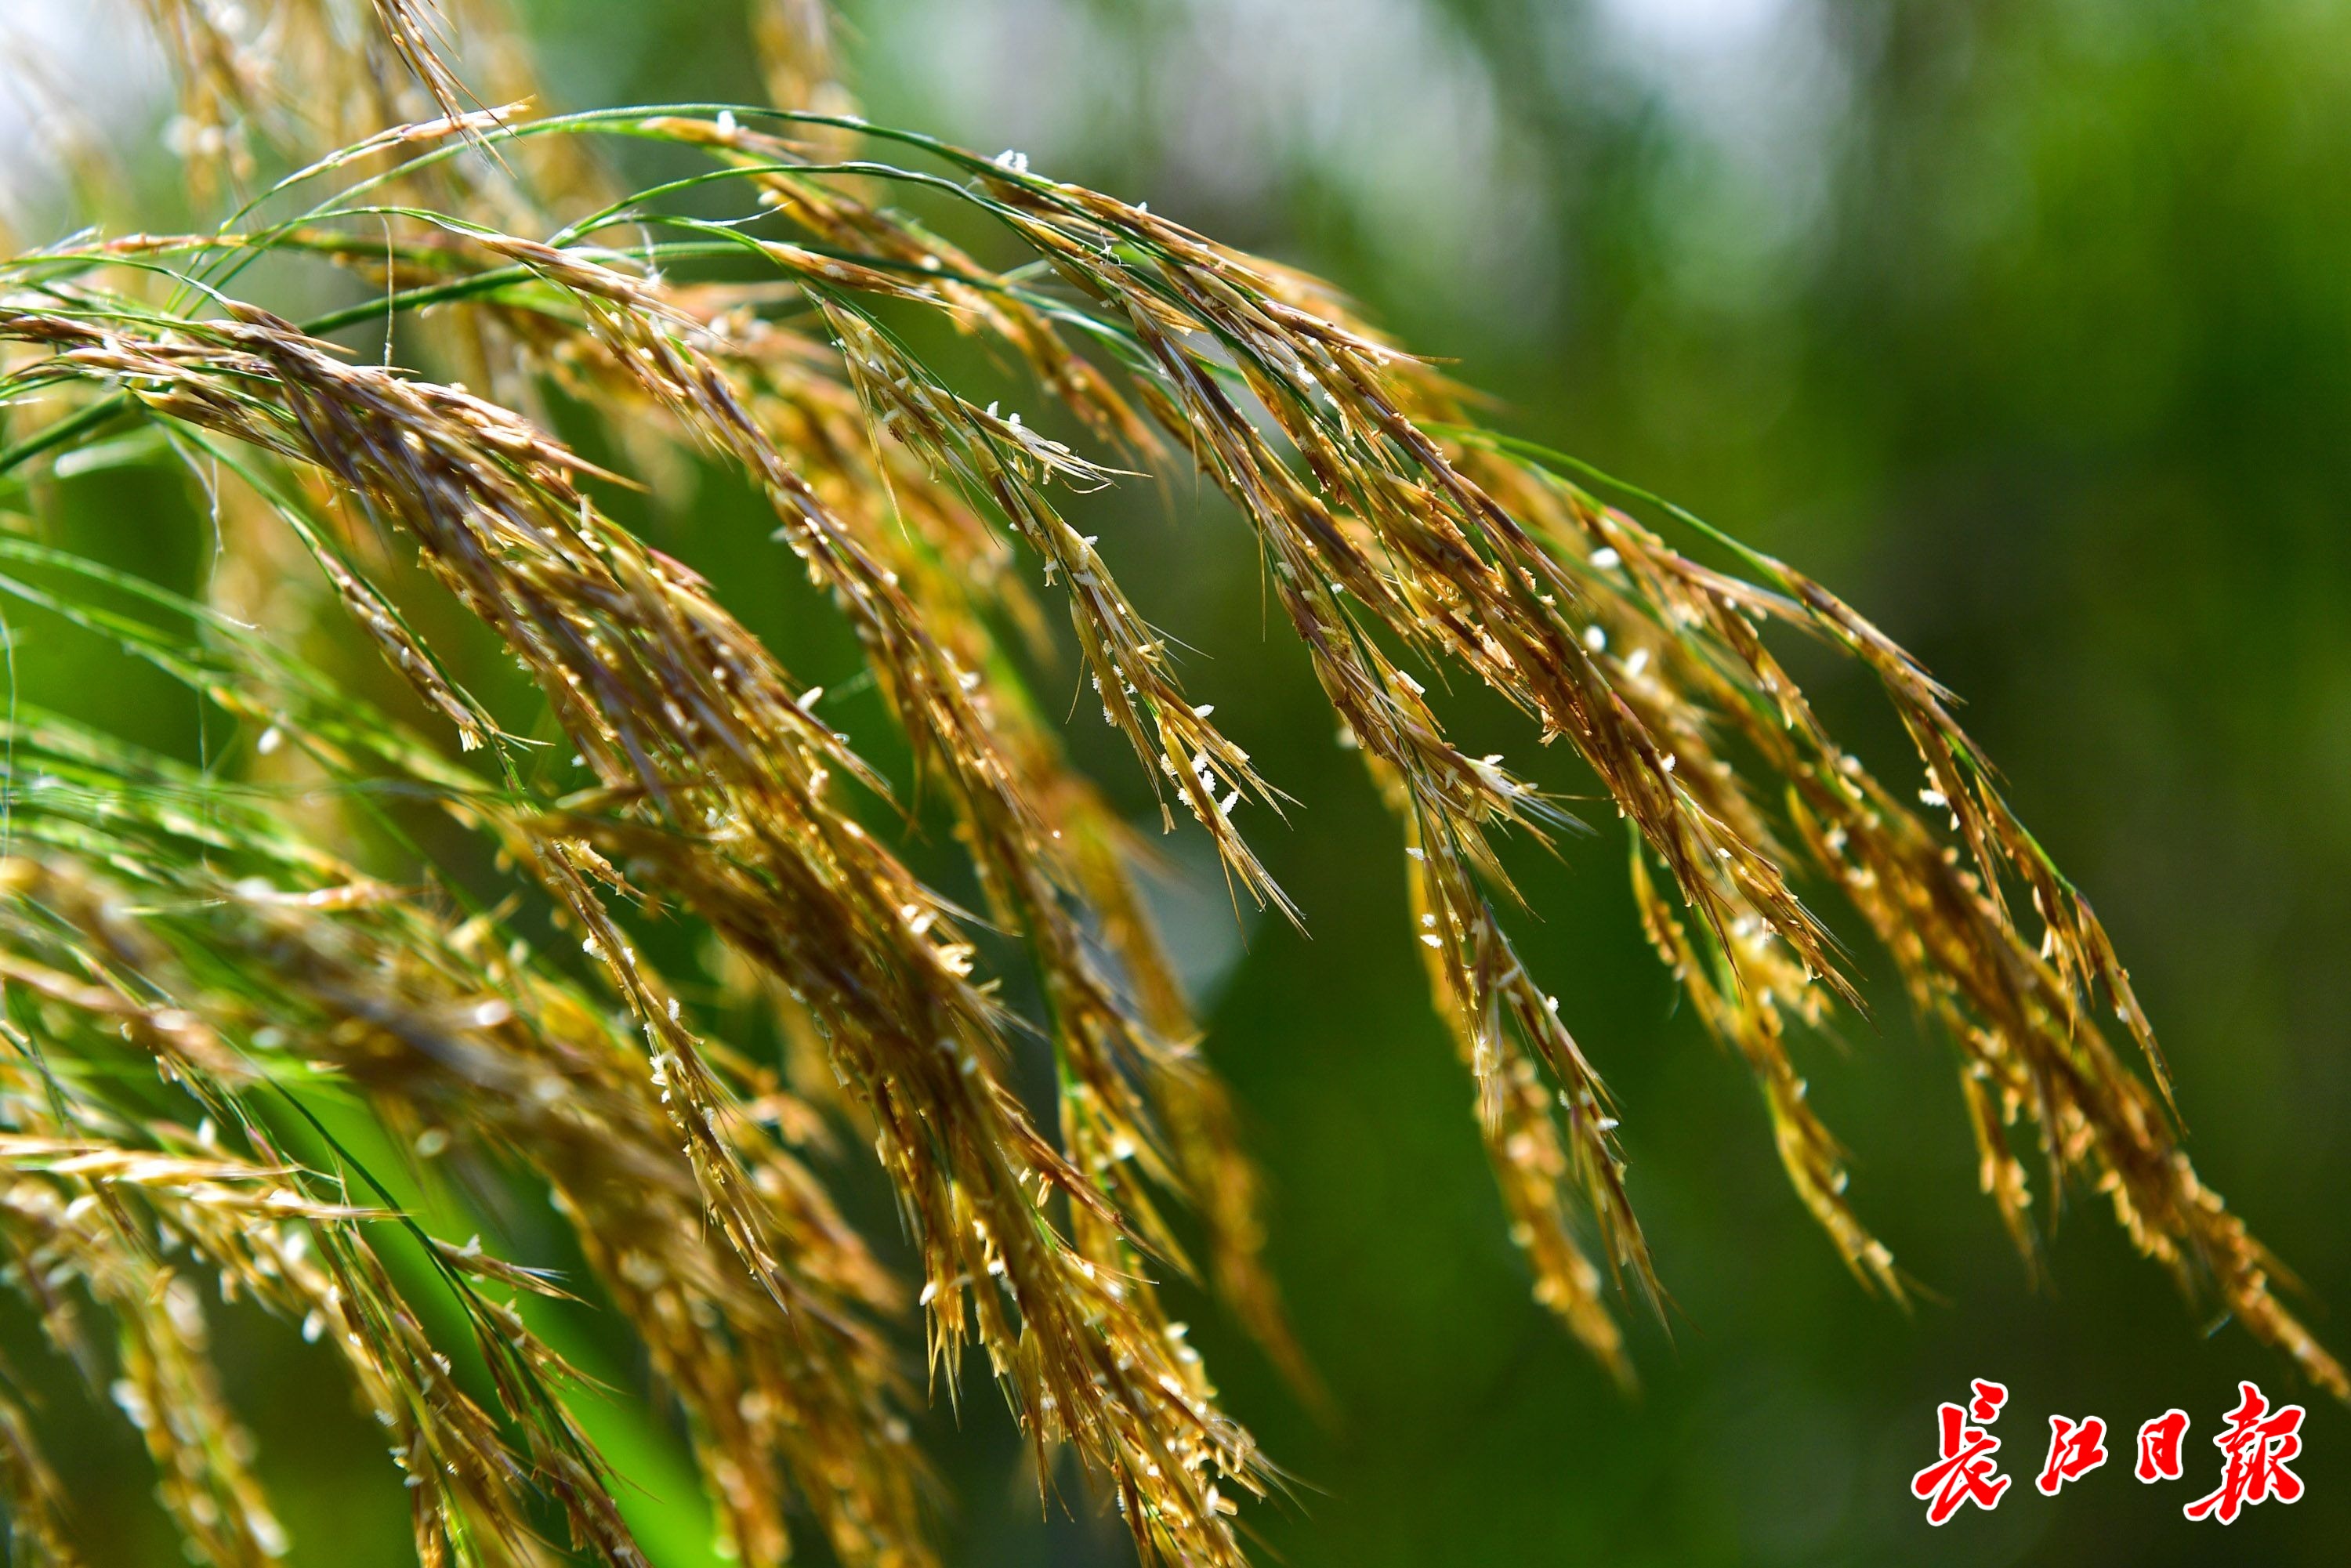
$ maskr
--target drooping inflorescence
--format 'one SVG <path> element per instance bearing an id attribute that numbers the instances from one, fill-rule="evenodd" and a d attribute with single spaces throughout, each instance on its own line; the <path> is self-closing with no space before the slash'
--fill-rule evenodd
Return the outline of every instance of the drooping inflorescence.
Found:
<path id="1" fill-rule="evenodd" d="M 1810 1106 L 1787 1041 L 1858 999 L 1812 896 L 1845 901 L 1956 1047 L 1988 1190 L 2029 1256 L 2036 1241 L 2020 1145 L 2107 1197 L 2134 1243 L 2341 1395 L 2344 1371 L 2271 1293 L 2272 1261 L 2180 1153 L 2156 1040 L 2098 920 L 2014 816 L 1939 687 L 1874 626 L 1802 573 L 1661 509 L 1745 575 L 1709 568 L 1592 491 L 1573 461 L 1475 424 L 1450 384 L 1311 281 L 1105 195 L 849 115 L 818 6 L 767 6 L 758 33 L 779 104 L 538 115 L 496 5 L 279 0 L 263 21 L 150 0 L 183 76 L 190 157 L 244 202 L 209 232 L 81 235 L 0 262 L 0 476 L 37 518 L 56 459 L 130 429 L 201 487 L 221 546 L 199 602 L 27 538 L 0 535 L 0 596 L 62 616 L 185 683 L 241 741 L 193 768 L 107 735 L 96 711 L 9 719 L 0 863 L 0 1239 L 51 1343 L 120 1392 L 190 1550 L 211 1563 L 264 1563 L 286 1549 L 208 1346 L 199 1276 L 327 1343 L 407 1473 L 425 1563 L 554 1562 L 549 1521 L 595 1560 L 642 1562 L 611 1475 L 572 1411 L 578 1377 L 532 1326 L 530 1298 L 567 1288 L 474 1240 L 456 1245 L 371 1168 L 384 1147 L 545 1191 L 681 1414 L 725 1543 L 750 1563 L 782 1562 L 799 1510 L 846 1563 L 926 1563 L 929 1474 L 909 1435 L 920 1383 L 896 1327 L 919 1312 L 935 1384 L 978 1348 L 1050 1478 L 1063 1448 L 1113 1497 L 1146 1561 L 1239 1563 L 1237 1507 L 1277 1479 L 1162 1307 L 1155 1280 L 1196 1265 L 1304 1390 L 1313 1383 L 1263 1265 L 1257 1179 L 1140 889 L 1134 832 L 1071 763 L 1029 677 L 1060 601 L 1090 699 L 1133 752 L 1171 831 L 1190 819 L 1243 895 L 1297 917 L 1240 826 L 1284 807 L 1068 514 L 1072 493 L 1191 466 L 1246 518 L 1328 704 L 1395 814 L 1431 994 L 1475 1080 L 1474 1112 L 1539 1300 L 1619 1376 L 1631 1376 L 1608 1280 L 1656 1290 L 1601 1074 L 1510 938 L 1509 838 L 1547 841 L 1565 813 L 1499 758 L 1460 749 L 1422 674 L 1482 682 L 1579 758 L 1624 821 L 1644 925 L 1704 1022 L 1753 1071 L 1789 1179 L 1858 1277 L 1898 1297 L 1906 1280 L 1850 1202 L 1839 1145 Z M 550 433 L 551 391 L 609 412 L 618 467 L 694 456 L 731 469 L 768 505 L 775 537 L 850 631 L 925 789 L 950 813 L 985 906 L 967 911 L 924 882 L 872 823 L 906 807 L 713 585 L 614 517 L 615 474 Z M 1919 810 L 1829 735 L 1766 640 L 1774 626 L 1813 640 L 1879 683 L 1927 770 Z M 0 1389 L 0 1493 L 34 1561 L 73 1562 L 70 1521 L 25 1406 Z M 939 326 L 998 350 L 1083 432 L 1084 451 L 957 389 L 924 350 Z M 791 1072 L 730 1042 L 706 991 L 641 951 L 656 923 L 705 934 L 729 986 L 791 1041 Z M 827 1195 L 826 1162 L 870 1144 L 898 1200 L 917 1279 L 894 1279 Z M 389 717 L 298 653 L 294 627 L 349 627 L 407 683 L 414 716 Z M 528 696 L 476 691 L 423 626 L 457 606 L 528 680 Z M 360 302 L 297 324 L 252 281 L 308 264 L 360 280 Z M 1025 264 L 990 267 L 885 199 L 903 187 L 993 227 Z M 347 353 L 333 335 L 396 321 L 425 345 L 430 372 Z M 693 173 L 629 193 L 597 149 L 649 142 Z M 981 959 L 984 926 L 1034 976 L 1034 1017 L 1009 1006 Z M 482 846 L 506 881 L 486 906 L 449 868 L 448 835 Z M 1022 1096 L 1017 1061 L 1034 1040 L 1053 1063 L 1050 1118 Z M 480 102 L 444 51 L 458 37 L 486 61 Z M 386 799 L 429 811 L 430 842 Z"/>

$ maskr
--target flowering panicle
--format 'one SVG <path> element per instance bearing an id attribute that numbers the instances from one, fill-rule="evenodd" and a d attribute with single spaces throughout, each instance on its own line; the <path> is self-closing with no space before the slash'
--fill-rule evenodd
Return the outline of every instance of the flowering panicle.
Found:
<path id="1" fill-rule="evenodd" d="M 237 738 L 201 770 L 148 755 L 73 715 L 14 714 L 0 791 L 0 1242 L 47 1334 L 142 1431 L 191 1553 L 214 1563 L 265 1563 L 287 1549 L 211 1349 L 197 1279 L 274 1313 L 338 1366 L 405 1470 L 423 1562 L 520 1565 L 562 1559 L 536 1520 L 599 1562 L 642 1562 L 612 1478 L 572 1412 L 580 1382 L 534 1327 L 545 1294 L 574 1294 L 626 1318 L 694 1452 L 723 1548 L 755 1564 L 785 1562 L 797 1513 L 848 1563 L 929 1563 L 931 1491 L 899 1323 L 919 1314 L 935 1381 L 977 1347 L 1050 1480 L 1062 1450 L 1113 1497 L 1147 1562 L 1240 1563 L 1239 1503 L 1277 1481 L 1160 1301 L 1165 1270 L 1200 1270 L 1303 1391 L 1316 1386 L 1265 1266 L 1261 1186 L 1136 876 L 1145 848 L 1071 758 L 1029 674 L 1057 655 L 1047 605 L 1061 600 L 1085 682 L 1159 796 L 1163 826 L 1199 825 L 1235 892 L 1301 920 L 1247 837 L 1284 805 L 1077 524 L 1079 495 L 1186 462 L 1234 503 L 1339 726 L 1396 819 L 1416 942 L 1537 1299 L 1620 1378 L 1632 1375 L 1610 1282 L 1660 1293 L 1628 1189 L 1617 1100 L 1511 937 L 1510 841 L 1551 843 L 1573 821 L 1529 773 L 1459 746 L 1434 693 L 1467 676 L 1574 754 L 1625 822 L 1640 919 L 1701 1020 L 1753 1074 L 1790 1182 L 1862 1281 L 1899 1298 L 1908 1282 L 1849 1198 L 1843 1151 L 1808 1100 L 1791 1042 L 1859 1004 L 1844 954 L 1806 899 L 1839 895 L 1956 1046 L 1986 1186 L 2028 1257 L 2036 1245 L 2026 1154 L 2106 1195 L 2133 1242 L 2340 1394 L 2345 1373 L 2271 1291 L 2275 1265 L 2181 1153 L 2157 1040 L 2097 916 L 2017 820 L 1941 688 L 1883 633 L 1814 581 L 1667 507 L 1683 547 L 1595 497 L 1588 469 L 1470 421 L 1459 392 L 1311 280 L 1110 197 L 850 115 L 820 5 L 762 6 L 761 57 L 780 105 L 532 115 L 527 69 L 491 0 L 286 0 L 246 9 L 150 0 L 184 78 L 181 145 L 198 178 L 258 193 L 214 233 L 81 236 L 0 262 L 0 478 L 45 506 L 41 464 L 131 423 L 131 460 L 177 465 L 201 490 L 220 557 L 196 602 L 35 539 L 0 535 L 0 595 L 58 614 L 197 690 Z M 912 810 L 739 615 L 747 605 L 619 520 L 640 478 L 674 505 L 689 455 L 731 468 L 767 503 L 775 539 L 845 625 L 925 794 L 944 801 L 980 893 L 967 911 L 917 876 L 882 825 Z M 1864 669 L 1884 692 L 1925 769 L 1914 805 L 1830 736 L 1771 645 L 1794 634 Z M 26 1404 L 0 1385 L 0 1498 L 35 1561 L 74 1562 L 71 1521 Z M 537 1183 L 572 1230 L 586 1277 L 559 1282 L 493 1239 L 439 1234 L 510 1182 Z M 915 1279 L 894 1277 L 827 1190 L 844 1125 L 870 1144 L 899 1204 Z M 992 350 L 1040 400 L 1029 418 L 957 389 L 909 324 L 931 320 Z M 261 256 L 358 278 L 360 301 L 297 325 L 258 301 Z M 300 654 L 342 628 L 405 683 L 414 719 L 392 718 Z M 666 925 L 706 936 L 723 996 L 766 1011 L 791 1060 L 770 1066 L 674 961 Z M 992 223 L 1030 264 L 991 267 L 885 199 L 903 190 Z M 695 172 L 626 193 L 590 151 L 610 138 L 655 143 Z M 610 414 L 603 465 L 552 434 L 554 391 Z M 528 681 L 493 685 L 450 631 L 460 611 Z M 1024 1100 L 1019 1055 L 1034 1035 L 1052 1055 L 1050 1104 Z M 1040 1017 L 1009 1004 L 982 949 L 1027 966 Z M 471 904 L 456 841 L 496 866 L 503 902 Z M 444 60 L 454 38 L 480 61 L 490 110 Z M 347 355 L 341 329 L 385 333 L 383 354 Z M 434 370 L 394 365 L 395 328 Z"/>

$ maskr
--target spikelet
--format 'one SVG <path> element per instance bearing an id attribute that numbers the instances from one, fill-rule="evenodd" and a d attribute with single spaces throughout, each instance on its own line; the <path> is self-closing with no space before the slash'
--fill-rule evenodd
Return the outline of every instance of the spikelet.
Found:
<path id="1" fill-rule="evenodd" d="M 0 1497 L 5 1497 L 11 1551 L 33 1568 L 75 1568 L 82 1561 L 73 1546 L 68 1524 L 69 1510 L 64 1489 L 39 1447 L 27 1409 L 16 1399 L 0 1395 Z"/>

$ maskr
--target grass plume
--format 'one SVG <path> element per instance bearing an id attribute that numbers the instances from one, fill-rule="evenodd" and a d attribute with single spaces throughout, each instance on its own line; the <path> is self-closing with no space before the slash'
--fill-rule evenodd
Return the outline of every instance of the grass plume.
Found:
<path id="1" fill-rule="evenodd" d="M 1802 572 L 1643 496 L 1700 561 L 1626 511 L 1574 460 L 1486 429 L 1426 363 L 1310 279 L 1136 206 L 849 114 L 820 7 L 764 8 L 758 36 L 776 104 L 538 113 L 504 18 L 486 2 L 284 0 L 244 37 L 214 7 L 150 0 L 182 77 L 198 190 L 247 193 L 216 230 L 79 235 L 0 261 L 0 481 L 38 518 L 55 465 L 142 439 L 204 491 L 221 532 L 206 602 L 26 539 L 0 539 L 0 587 L 184 681 L 233 726 L 229 764 L 192 768 L 97 727 L 96 714 L 18 715 L 9 723 L 0 859 L 0 1238 L 49 1340 L 144 1433 L 191 1552 L 215 1563 L 263 1563 L 287 1549 L 209 1354 L 196 1268 L 326 1345 L 393 1439 L 425 1563 L 642 1562 L 611 1475 L 572 1412 L 580 1380 L 529 1326 L 522 1302 L 563 1287 L 476 1241 L 432 1235 L 333 1128 L 352 1114 L 487 1186 L 530 1181 L 551 1195 L 593 1281 L 576 1283 L 625 1318 L 680 1412 L 727 1551 L 784 1562 L 802 1509 L 845 1563 L 931 1562 L 930 1470 L 909 1438 L 918 1396 L 898 1334 L 918 1312 L 935 1385 L 976 1348 L 1012 1406 L 1048 1485 L 1063 1449 L 1109 1490 L 1146 1562 L 1238 1564 L 1238 1509 L 1279 1485 L 1168 1316 L 1156 1281 L 1198 1269 L 1304 1390 L 1311 1369 L 1261 1260 L 1260 1183 L 1153 925 L 1130 831 L 1029 687 L 1057 598 L 1104 720 L 1124 738 L 1172 830 L 1186 818 L 1212 842 L 1236 894 L 1302 919 L 1243 830 L 1283 810 L 1071 518 L 1071 497 L 1187 465 L 1223 492 L 1255 532 L 1275 601 L 1395 821 L 1431 996 L 1468 1066 L 1476 1121 L 1540 1301 L 1628 1380 L 1614 1286 L 1659 1292 L 1615 1139 L 1619 1108 L 1560 1008 L 1520 958 L 1504 854 L 1572 825 L 1562 802 L 1451 735 L 1430 686 L 1458 677 L 1503 697 L 1534 740 L 1566 743 L 1626 824 L 1630 878 L 1648 936 L 1699 1016 L 1752 1072 L 1793 1188 L 1867 1285 L 1907 1288 L 1865 1221 L 1788 1048 L 1859 1004 L 1848 961 L 1807 898 L 1834 897 L 1872 932 L 1956 1051 L 1985 1185 L 2029 1258 L 2032 1192 L 2084 1183 L 2188 1291 L 2212 1293 L 2330 1393 L 2346 1376 L 2271 1290 L 2276 1265 L 2181 1153 L 2152 1025 L 2089 904 L 2011 812 L 1947 694 L 1889 639 Z M 768 502 L 777 539 L 839 613 L 911 758 L 951 818 L 985 906 L 968 911 L 926 883 L 870 823 L 914 811 L 726 602 L 727 594 L 616 520 L 611 473 L 551 433 L 557 388 L 605 410 L 624 456 L 690 453 L 733 468 Z M 1915 806 L 1829 734 L 1771 645 L 1807 638 L 1882 688 L 1925 771 Z M 656 925 L 702 934 L 820 1061 L 813 1085 L 721 1038 L 720 1009 L 652 956 Z M 0 1472 L 19 1551 L 71 1562 L 68 1511 L 26 1406 L 0 1389 Z M 1078 446 L 967 393 L 925 356 L 934 324 L 995 350 L 1069 417 Z M 914 1258 L 898 1280 L 841 1215 L 824 1168 L 852 1130 L 885 1171 Z M 408 685 L 409 718 L 393 718 L 255 626 L 345 626 Z M 529 695 L 473 691 L 424 627 L 455 607 L 528 677 Z M 418 802 L 506 880 L 484 908 L 381 801 Z M 313 267 L 364 287 L 350 306 L 304 324 L 285 319 L 253 262 Z M 883 199 L 900 190 L 952 208 L 1026 254 L 994 268 Z M 386 320 L 429 340 L 432 369 L 364 361 L 332 334 Z M 1017 938 L 1035 1017 L 983 971 L 983 926 Z M 692 170 L 627 192 L 604 155 L 621 141 Z M 1019 1053 L 1041 1040 L 1054 1068 L 1050 1117 L 1022 1099 Z M 491 62 L 480 99 L 444 57 L 451 37 Z M 535 949 L 525 930 L 562 930 L 579 956 Z M 413 879 L 369 868 L 401 838 Z M 547 753 L 574 754 L 582 775 L 557 784 Z"/>

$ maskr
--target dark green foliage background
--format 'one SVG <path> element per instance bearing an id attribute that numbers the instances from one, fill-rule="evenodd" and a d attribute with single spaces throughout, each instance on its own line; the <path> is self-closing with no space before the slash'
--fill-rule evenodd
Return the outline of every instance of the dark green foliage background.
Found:
<path id="1" fill-rule="evenodd" d="M 1264 138 L 1246 183 L 1186 176 L 1185 116 L 1220 112 L 1169 37 L 1249 52 L 1252 6 L 1133 0 L 984 5 L 953 35 L 982 87 L 947 98 L 905 47 L 949 0 L 851 5 L 869 110 L 993 149 L 1068 102 L 1092 118 L 1028 151 L 1045 172 L 1093 183 L 1336 278 L 1385 323 L 1507 401 L 1501 423 L 1664 491 L 1829 581 L 1959 690 L 2023 813 L 2109 924 L 2169 1051 L 2199 1166 L 2309 1283 L 2321 1335 L 2351 1345 L 2346 956 L 2351 904 L 2351 7 L 2313 0 L 2022 0 L 1760 6 L 1817 40 L 1794 99 L 1829 80 L 1790 193 L 1625 50 L 1617 21 L 1542 0 L 1359 0 L 1380 22 L 1408 14 L 1479 81 L 1510 159 L 1513 243 L 1502 263 L 1449 272 L 1448 206 L 1432 192 L 1423 228 L 1355 195 L 1304 139 Z M 1282 628 L 1267 622 L 1244 529 L 1185 480 L 1111 504 L 1102 545 L 1145 611 L 1196 648 L 1186 681 L 1301 809 L 1251 830 L 1311 934 L 1258 920 L 1215 997 L 1208 1051 L 1240 1089 L 1274 1192 L 1272 1258 L 1341 1414 L 1319 1425 L 1213 1306 L 1187 1306 L 1228 1402 L 1300 1481 L 1294 1506 L 1252 1513 L 1271 1563 L 1339 1564 L 2340 1562 L 2351 1528 L 2351 1422 L 2243 1334 L 2188 1310 L 2084 1195 L 2072 1195 L 2036 1291 L 1980 1196 L 1949 1057 L 1881 984 L 1875 1017 L 1805 1051 L 1817 1103 L 1855 1150 L 1858 1207 L 1934 1295 L 1907 1316 L 1860 1291 L 1783 1186 L 1746 1077 L 1703 1037 L 1637 936 L 1611 810 L 1554 860 L 1525 853 L 1523 945 L 1623 1103 L 1632 1186 L 1673 1299 L 1666 1326 L 1634 1319 L 1642 1395 L 1624 1399 L 1531 1301 L 1469 1124 L 1469 1089 L 1422 990 L 1395 837 Z M 227 1318 L 224 1343 L 304 1562 L 391 1564 L 406 1554 L 398 1479 L 283 1328 Z M 572 103 L 754 94 L 740 16 L 728 0 L 540 0 L 531 8 L 556 93 Z M 954 1485 L 950 1560 L 967 1564 L 1127 1562 L 1123 1534 L 1074 1484 L 1043 1523 L 997 1398 L 977 1382 L 932 1435 Z M 854 652 L 791 577 L 752 504 L 717 476 L 642 524 L 694 561 L 810 682 L 846 675 Z M 2208 1440 L 2242 1376 L 2309 1404 L 2303 1503 L 2254 1510 L 2228 1533 L 2179 1517 L 2218 1467 Z M 2007 1381 L 2005 1503 L 1930 1531 L 1906 1482 L 1931 1456 L 1933 1406 L 1978 1375 Z M 50 1412 L 85 1515 L 122 1562 L 171 1560 L 131 1441 L 60 1383 Z M 26 692 L 193 754 L 186 699 L 52 631 L 19 651 Z M 201 567 L 201 524 L 134 475 L 73 484 L 71 543 L 184 584 Z M 2117 1459 L 2052 1501 L 2031 1490 L 2051 1413 L 2105 1416 Z M 2172 1404 L 2192 1413 L 2189 1481 L 2150 1489 L 2129 1479 L 2131 1431 Z M 1896 779 L 1900 737 L 1851 680 L 1824 677 L 1822 704 Z M 1138 814 L 1149 800 L 1123 747 L 1081 711 L 1073 743 Z M 1468 750 L 1533 750 L 1499 705 L 1458 692 Z M 1416 150 L 1377 135 L 1387 105 L 1362 101 L 1343 158 L 1410 169 Z M 526 1247 L 559 1248 L 536 1214 L 517 1222 Z M 1542 759 L 1546 783 L 1585 789 L 1562 758 Z M 643 1386 L 616 1354 L 606 1368 L 629 1400 Z M 951 876 L 940 835 L 917 858 Z M 40 1358 L 9 1317 L 11 1357 Z"/>

